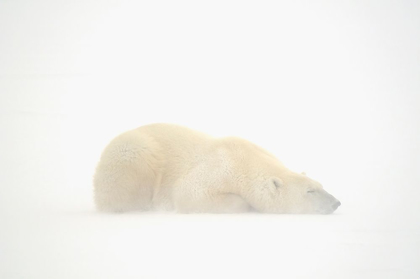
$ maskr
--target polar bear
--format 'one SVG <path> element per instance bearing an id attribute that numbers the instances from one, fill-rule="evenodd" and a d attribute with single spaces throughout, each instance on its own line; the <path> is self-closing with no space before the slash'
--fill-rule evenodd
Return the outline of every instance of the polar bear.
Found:
<path id="1" fill-rule="evenodd" d="M 103 151 L 94 176 L 94 195 L 96 206 L 99 211 L 121 212 L 138 210 L 142 211 L 149 210 L 174 211 L 184 213 L 239 213 L 253 211 L 265 213 L 289 213 L 328 214 L 333 212 L 340 206 L 340 202 L 324 190 L 321 184 L 311 179 L 304 174 L 295 173 L 286 168 L 276 157 L 253 143 L 236 137 L 214 138 L 188 128 L 171 124 L 150 124 L 124 133 L 116 137 Z"/>

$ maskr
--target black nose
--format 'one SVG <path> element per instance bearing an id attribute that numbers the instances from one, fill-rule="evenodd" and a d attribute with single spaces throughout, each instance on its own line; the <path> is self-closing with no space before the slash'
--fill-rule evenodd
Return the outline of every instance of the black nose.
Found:
<path id="1" fill-rule="evenodd" d="M 338 201 L 332 205 L 332 207 L 335 211 L 341 204 L 340 201 Z"/>

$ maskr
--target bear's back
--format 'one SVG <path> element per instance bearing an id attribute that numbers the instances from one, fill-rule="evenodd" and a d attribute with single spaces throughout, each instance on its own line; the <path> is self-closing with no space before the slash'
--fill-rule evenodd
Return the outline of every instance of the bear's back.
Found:
<path id="1" fill-rule="evenodd" d="M 164 155 L 168 156 L 183 157 L 194 154 L 197 154 L 207 146 L 212 138 L 205 134 L 179 125 L 171 124 L 158 123 L 139 127 L 136 130 L 141 133 L 145 133 L 156 141 L 160 146 Z"/>

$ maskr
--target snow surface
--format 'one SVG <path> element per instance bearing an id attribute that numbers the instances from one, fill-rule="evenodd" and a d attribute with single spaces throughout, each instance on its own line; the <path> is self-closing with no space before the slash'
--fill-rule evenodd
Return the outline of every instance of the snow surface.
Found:
<path id="1" fill-rule="evenodd" d="M 18 1 L 0 1 L 0 278 L 262 278 L 420 278 L 420 81 L 420 1 L 341 1 L 239 2 L 231 1 Z M 333 215 L 193 215 L 162 213 L 98 214 L 92 202 L 92 175 L 101 152 L 107 143 L 120 132 L 152 122 L 171 122 L 191 127 L 216 136 L 236 135 L 251 140 L 273 153 L 291 169 L 305 172 L 322 183 L 326 189 L 343 203 Z"/>
<path id="2" fill-rule="evenodd" d="M 328 216 L 248 215 L 194 215 L 144 214 L 102 215 L 89 211 L 67 211 L 54 214 L 39 212 L 13 218 L 2 223 L 8 228 L 1 233 L 1 245 L 5 256 L 2 260 L 1 278 L 338 278 L 419 278 L 419 229 L 399 227 L 379 227 L 376 217 L 341 213 Z"/>

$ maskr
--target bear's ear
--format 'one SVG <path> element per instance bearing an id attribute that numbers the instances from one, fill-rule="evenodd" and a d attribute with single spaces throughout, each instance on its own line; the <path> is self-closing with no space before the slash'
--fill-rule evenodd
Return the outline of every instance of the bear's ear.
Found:
<path id="1" fill-rule="evenodd" d="M 281 178 L 274 177 L 272 178 L 271 179 L 271 184 L 274 185 L 275 188 L 278 189 L 282 188 L 284 184 L 283 180 L 279 179 Z"/>
<path id="2" fill-rule="evenodd" d="M 305 172 L 301 172 L 302 175 L 306 176 L 306 173 Z"/>

